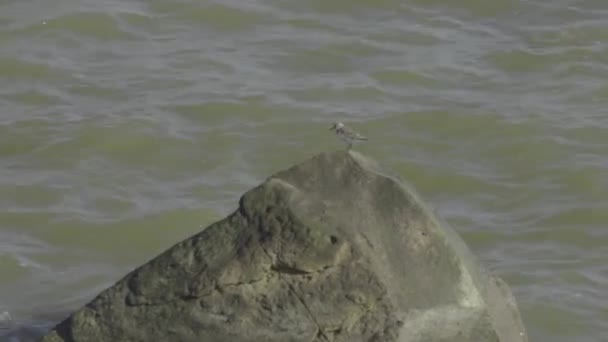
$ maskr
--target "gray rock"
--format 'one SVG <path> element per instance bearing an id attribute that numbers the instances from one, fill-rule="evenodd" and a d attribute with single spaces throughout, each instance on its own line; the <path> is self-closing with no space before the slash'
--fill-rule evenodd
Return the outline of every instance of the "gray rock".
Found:
<path id="1" fill-rule="evenodd" d="M 198 234 L 176 245 L 126 276 L 52 330 L 42 341 L 204 341 L 215 342 L 294 341 L 352 341 L 403 342 L 450 341 L 503 342 L 528 341 L 512 293 L 505 283 L 485 271 L 454 231 L 438 219 L 404 183 L 372 161 L 355 152 L 335 152 L 322 154 L 275 175 L 242 197 L 237 211 Z"/>

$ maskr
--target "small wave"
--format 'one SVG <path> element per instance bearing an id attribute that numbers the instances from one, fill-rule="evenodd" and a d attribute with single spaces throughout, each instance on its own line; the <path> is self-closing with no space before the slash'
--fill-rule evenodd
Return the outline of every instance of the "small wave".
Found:
<path id="1" fill-rule="evenodd" d="M 57 80 L 64 80 L 69 78 L 70 74 L 60 69 L 54 68 L 46 64 L 28 61 L 22 58 L 12 57 L 0 57 L 0 77 L 4 78 L 13 79 Z"/>
<path id="2" fill-rule="evenodd" d="M 215 29 L 219 31 L 229 31 L 250 29 L 260 24 L 267 24 L 274 20 L 273 15 L 252 9 L 246 9 L 229 6 L 224 4 L 216 3 L 202 5 L 197 2 L 188 3 L 184 2 L 155 2 L 150 7 L 153 12 L 162 15 L 178 19 L 183 23 L 191 23 L 199 25 L 204 25 Z M 241 3 L 240 7 L 245 6 Z"/>
<path id="3" fill-rule="evenodd" d="M 38 23 L 29 28 L 30 30 L 43 31 L 56 29 L 72 33 L 78 36 L 82 36 L 104 40 L 130 40 L 134 38 L 132 34 L 120 28 L 119 23 L 115 17 L 106 13 L 96 12 L 80 12 L 78 13 L 72 13 L 49 19 L 41 23 Z"/>

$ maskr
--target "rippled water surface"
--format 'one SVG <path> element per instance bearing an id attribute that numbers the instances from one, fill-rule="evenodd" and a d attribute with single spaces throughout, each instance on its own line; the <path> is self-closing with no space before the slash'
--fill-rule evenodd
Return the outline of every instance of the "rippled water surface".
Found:
<path id="1" fill-rule="evenodd" d="M 271 174 L 322 151 L 342 148 L 327 130 L 331 121 L 344 120 L 371 138 L 357 149 L 398 171 L 454 226 L 484 263 L 513 286 L 531 341 L 607 341 L 608 327 L 608 3 L 602 0 L 459 0 L 213 1 L 176 0 L 1 0 L 0 9 L 0 340 L 29 341 L 141 263 L 235 209 L 239 196 Z"/>

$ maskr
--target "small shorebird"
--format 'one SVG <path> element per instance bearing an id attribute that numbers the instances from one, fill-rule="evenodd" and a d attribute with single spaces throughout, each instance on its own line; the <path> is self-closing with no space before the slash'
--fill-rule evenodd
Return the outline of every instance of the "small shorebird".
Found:
<path id="1" fill-rule="evenodd" d="M 347 144 L 347 150 L 351 149 L 354 143 L 361 141 L 368 140 L 367 138 L 347 127 L 341 122 L 335 122 L 329 129 L 335 131 L 336 136 Z"/>

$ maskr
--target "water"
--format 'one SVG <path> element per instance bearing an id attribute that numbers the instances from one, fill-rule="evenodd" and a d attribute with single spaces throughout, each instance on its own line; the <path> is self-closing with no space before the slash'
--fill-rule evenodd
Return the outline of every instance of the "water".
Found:
<path id="1" fill-rule="evenodd" d="M 532 341 L 608 341 L 608 120 L 608 4 L 599 0 L 496 0 L 439 0 L 235 1 L 2 0 L 0 4 L 0 334 L 7 341 L 30 341 L 137 265 L 234 210 L 239 196 L 269 175 L 317 153 L 342 147 L 328 132 L 329 123 L 340 118 L 371 138 L 357 149 L 401 173 L 454 226 L 484 263 L 512 286 Z"/>

